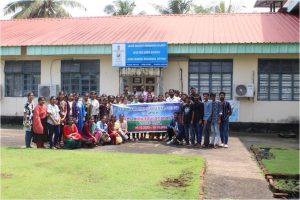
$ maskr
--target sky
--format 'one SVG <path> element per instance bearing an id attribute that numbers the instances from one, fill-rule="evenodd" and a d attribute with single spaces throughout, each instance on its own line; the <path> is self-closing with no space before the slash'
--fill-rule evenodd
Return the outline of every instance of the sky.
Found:
<path id="1" fill-rule="evenodd" d="M 73 17 L 78 17 L 99 16 L 104 16 L 108 15 L 104 11 L 104 7 L 109 4 L 113 4 L 113 0 L 76 0 L 87 8 L 87 11 L 76 9 L 70 9 L 68 10 Z M 153 8 L 152 4 L 162 5 L 166 6 L 169 0 L 135 0 L 136 6 L 133 14 L 136 14 L 144 10 L 148 15 L 153 15 L 160 14 Z M 270 9 L 253 8 L 256 0 L 224 0 L 226 5 L 229 5 L 229 1 L 234 7 L 238 7 L 238 12 L 268 12 Z M 210 7 L 218 4 L 221 0 L 194 0 L 193 2 L 198 5 L 202 5 L 206 7 Z M 0 3 L 1 12 L 0 13 L 0 19 L 10 19 L 11 15 L 7 16 L 3 16 L 3 9 L 5 5 L 15 0 L 1 0 Z"/>

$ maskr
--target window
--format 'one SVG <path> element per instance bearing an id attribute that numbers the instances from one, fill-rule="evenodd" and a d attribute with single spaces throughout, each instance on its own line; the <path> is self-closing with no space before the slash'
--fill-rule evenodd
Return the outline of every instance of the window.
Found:
<path id="1" fill-rule="evenodd" d="M 99 85 L 100 65 L 100 61 L 98 60 L 63 60 L 65 61 L 61 61 L 62 90 L 68 93 L 71 92 L 77 92 L 81 94 L 83 94 L 86 92 L 95 91 L 99 94 Z"/>
<path id="2" fill-rule="evenodd" d="M 294 101 L 292 100 L 299 101 L 299 60 L 295 59 L 258 59 L 258 100 L 265 101 Z"/>
<path id="3" fill-rule="evenodd" d="M 31 92 L 32 92 L 36 95 L 38 95 L 38 84 L 40 84 L 41 65 L 41 61 L 5 61 L 4 74 L 5 72 L 5 96 L 10 97 L 21 97 L 26 96 L 26 93 Z"/>
<path id="4" fill-rule="evenodd" d="M 199 93 L 202 94 L 205 92 L 213 92 L 218 94 L 219 92 L 224 91 L 227 99 L 232 99 L 232 60 L 190 60 L 189 65 L 189 87 L 193 87 L 197 88 Z"/>

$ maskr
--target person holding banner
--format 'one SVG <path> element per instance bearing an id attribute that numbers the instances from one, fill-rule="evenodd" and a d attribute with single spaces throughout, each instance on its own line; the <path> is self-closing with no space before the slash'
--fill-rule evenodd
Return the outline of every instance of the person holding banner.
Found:
<path id="1" fill-rule="evenodd" d="M 182 136 L 182 131 L 179 120 L 178 116 L 178 112 L 176 112 L 175 111 L 174 116 L 170 123 L 167 127 L 167 131 L 169 140 L 168 139 L 167 144 L 182 144 L 183 137 Z"/>
<path id="2" fill-rule="evenodd" d="M 116 128 L 117 130 L 118 128 L 118 133 L 122 138 L 124 144 L 126 140 L 128 140 L 130 135 L 129 134 L 127 127 L 127 120 L 126 122 L 124 114 L 120 114 L 119 116 L 119 120 L 117 120 L 115 124 Z"/>
<path id="3" fill-rule="evenodd" d="M 116 116 L 115 115 L 111 115 L 111 118 L 108 124 L 108 134 L 110 135 L 111 141 L 112 144 L 115 145 L 117 144 L 117 137 L 120 137 L 118 133 L 118 129 L 117 128 L 119 127 L 115 126 L 116 118 Z"/>
<path id="4" fill-rule="evenodd" d="M 191 141 L 192 145 L 196 145 L 195 142 L 195 136 L 197 139 L 197 146 L 201 147 L 202 133 L 202 124 L 204 113 L 204 104 L 200 101 L 199 100 L 199 94 L 195 94 L 194 98 L 194 102 L 192 105 L 192 117 L 191 124 L 193 128 L 192 127 Z"/>
<path id="5" fill-rule="evenodd" d="M 180 98 L 175 96 L 174 94 L 174 90 L 172 89 L 170 89 L 168 95 L 169 93 L 169 96 L 166 100 L 166 102 L 180 102 Z"/>

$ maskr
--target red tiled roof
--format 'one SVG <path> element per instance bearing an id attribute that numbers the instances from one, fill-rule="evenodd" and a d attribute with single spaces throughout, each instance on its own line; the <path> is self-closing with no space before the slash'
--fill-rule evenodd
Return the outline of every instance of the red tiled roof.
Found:
<path id="1" fill-rule="evenodd" d="M 235 13 L 233 14 L 210 14 L 188 15 L 169 15 L 147 16 L 132 16 L 98 17 L 68 18 L 36 19 L 8 20 L 0 20 L 1 30 L 1 46 L 20 46 L 43 45 L 71 45 L 94 44 L 110 44 L 116 42 L 145 42 L 164 41 L 173 44 L 190 44 L 213 43 L 299 43 L 299 18 L 288 14 L 278 13 L 254 13 L 242 14 Z"/>

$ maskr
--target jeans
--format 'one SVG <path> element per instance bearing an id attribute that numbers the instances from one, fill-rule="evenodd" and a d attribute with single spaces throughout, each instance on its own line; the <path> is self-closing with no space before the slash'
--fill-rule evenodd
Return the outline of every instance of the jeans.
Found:
<path id="1" fill-rule="evenodd" d="M 220 134 L 219 125 L 217 121 L 213 122 L 212 121 L 211 125 L 212 139 L 211 144 L 215 145 L 215 144 L 219 145 Z"/>
<path id="2" fill-rule="evenodd" d="M 209 134 L 210 123 L 208 120 L 206 125 L 203 125 L 204 139 L 204 145 L 207 146 L 209 145 L 210 141 L 210 132 Z"/>
<path id="3" fill-rule="evenodd" d="M 184 124 L 184 128 L 185 138 L 186 143 L 189 144 L 190 132 L 191 128 L 191 124 Z"/>
<path id="4" fill-rule="evenodd" d="M 228 144 L 229 127 L 229 122 L 227 119 L 226 121 L 222 121 L 220 127 L 220 131 L 221 139 L 222 143 L 227 144 Z"/>
<path id="5" fill-rule="evenodd" d="M 172 137 L 175 136 L 176 136 L 176 139 L 180 140 L 181 142 L 184 137 L 183 134 L 182 125 L 178 125 L 178 133 L 177 131 L 175 132 L 174 133 L 174 129 L 170 127 L 166 129 L 168 130 L 167 131 L 169 139 L 170 140 L 172 140 Z"/>
<path id="6" fill-rule="evenodd" d="M 54 147 L 53 146 L 53 145 L 57 145 L 59 137 L 60 127 L 60 125 L 53 125 L 48 123 L 48 137 L 50 148 Z M 54 139 L 53 136 L 53 132 L 54 134 Z"/>
<path id="7" fill-rule="evenodd" d="M 25 142 L 26 148 L 29 148 L 31 143 L 32 135 L 31 131 L 26 131 L 25 136 Z"/>
<path id="8" fill-rule="evenodd" d="M 191 136 L 191 143 L 194 144 L 195 144 L 195 135 L 197 139 L 197 143 L 200 144 L 201 144 L 202 138 L 202 124 L 201 126 L 198 122 L 194 122 L 192 127 Z"/>

